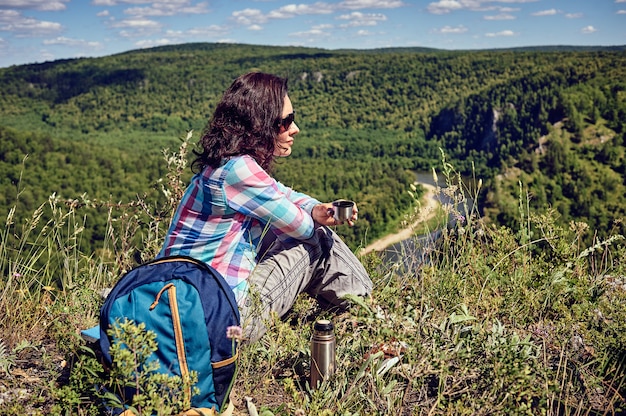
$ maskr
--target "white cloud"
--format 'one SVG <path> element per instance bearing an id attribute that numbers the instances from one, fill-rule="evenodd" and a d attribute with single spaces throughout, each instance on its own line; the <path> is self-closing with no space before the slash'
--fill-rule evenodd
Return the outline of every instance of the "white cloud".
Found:
<path id="1" fill-rule="evenodd" d="M 151 4 L 151 5 L 159 7 L 163 5 L 171 5 L 179 7 L 185 7 L 191 4 L 191 0 L 91 0 L 91 5 L 102 6 L 114 6 L 127 4 L 128 5 Z M 206 2 L 205 2 L 199 4 L 203 4 L 206 5 Z"/>
<path id="2" fill-rule="evenodd" d="M 186 40 L 190 38 L 197 38 L 204 39 L 211 38 L 222 37 L 229 33 L 229 29 L 225 26 L 215 25 L 208 25 L 210 26 L 194 28 L 184 31 L 180 31 L 168 30 L 165 32 L 165 36 L 170 39 L 174 39 L 181 42 Z"/>
<path id="3" fill-rule="evenodd" d="M 328 30 L 333 28 L 333 26 L 328 24 L 321 25 L 313 26 L 310 30 L 306 31 L 296 32 L 291 33 L 288 35 L 295 37 L 327 37 L 331 35 Z"/>
<path id="4" fill-rule="evenodd" d="M 348 27 L 371 26 L 376 26 L 380 22 L 387 20 L 387 16 L 383 14 L 370 14 L 358 12 L 352 12 L 352 13 L 344 15 L 339 16 L 338 19 L 342 20 L 346 20 L 350 22 L 340 25 L 340 27 Z"/>
<path id="5" fill-rule="evenodd" d="M 485 20 L 490 20 L 494 21 L 499 20 L 512 20 L 516 19 L 516 17 L 512 15 L 508 14 L 500 13 L 502 14 L 494 15 L 487 15 L 482 18 Z"/>
<path id="6" fill-rule="evenodd" d="M 517 9 L 504 8 L 498 5 L 489 4 L 494 2 L 511 4 L 535 2 L 540 0 L 439 0 L 435 2 L 431 2 L 427 7 L 428 12 L 435 14 L 445 14 L 460 10 L 481 11 L 489 11 L 498 10 L 503 12 L 516 11 Z"/>
<path id="7" fill-rule="evenodd" d="M 107 10 L 103 10 L 105 11 L 98 12 L 96 15 L 99 17 L 105 17 L 110 15 L 110 12 Z"/>
<path id="8" fill-rule="evenodd" d="M 331 14 L 343 10 L 376 9 L 383 9 L 396 8 L 406 6 L 406 4 L 400 0 L 344 0 L 337 3 L 331 3 L 320 1 L 309 4 L 289 4 L 270 11 L 264 14 L 261 10 L 248 8 L 243 10 L 235 11 L 231 14 L 231 20 L 240 25 L 249 26 L 255 24 L 263 24 L 272 19 L 286 19 L 306 15 L 316 15 Z M 371 25 L 372 18 L 369 18 L 367 25 Z M 368 16 L 384 16 L 372 14 Z M 300 33 L 308 33 L 306 32 L 297 32 Z"/>
<path id="9" fill-rule="evenodd" d="M 363 9 L 384 9 L 397 8 L 405 6 L 403 2 L 399 0 L 343 0 L 337 4 L 337 8 L 340 9 L 356 10 Z"/>
<path id="10" fill-rule="evenodd" d="M 583 13 L 568 13 L 564 16 L 567 18 L 575 19 L 576 18 L 581 18 L 583 17 Z"/>
<path id="11" fill-rule="evenodd" d="M 10 32 L 17 37 L 25 38 L 26 37 L 38 37 L 51 36 L 55 35 L 63 30 L 63 26 L 59 23 L 39 20 L 32 18 L 22 16 L 21 13 L 15 10 L 0 10 L 0 31 L 5 31 Z"/>
<path id="12" fill-rule="evenodd" d="M 188 1 L 170 2 L 151 2 L 152 4 L 147 7 L 134 7 L 124 10 L 124 13 L 128 15 L 141 17 L 152 16 L 171 16 L 183 14 L 204 14 L 208 13 L 207 3 L 199 3 L 195 5 L 191 5 Z"/>
<path id="13" fill-rule="evenodd" d="M 212 37 L 223 36 L 227 34 L 230 30 L 226 26 L 214 25 L 210 25 L 205 27 L 191 29 L 185 32 L 186 34 L 197 37 Z"/>
<path id="14" fill-rule="evenodd" d="M 159 22 L 152 20 L 141 18 L 133 18 L 131 19 L 125 19 L 118 21 L 114 21 L 109 25 L 114 28 L 121 29 L 119 35 L 126 38 L 130 38 L 145 37 L 153 35 L 161 30 L 162 26 Z"/>
<path id="15" fill-rule="evenodd" d="M 133 19 L 126 19 L 113 23 L 112 26 L 118 28 L 124 28 L 143 29 L 150 28 L 157 29 L 161 27 L 160 23 L 153 20 L 138 18 Z"/>
<path id="16" fill-rule="evenodd" d="M 321 2 L 310 4 L 290 4 L 269 12 L 266 18 L 275 19 L 284 19 L 304 15 L 329 14 L 335 12 L 335 7 L 330 4 Z"/>
<path id="17" fill-rule="evenodd" d="M 92 0 L 92 5 L 99 6 L 113 6 L 117 5 L 117 2 L 114 0 Z"/>
<path id="18" fill-rule="evenodd" d="M 245 26 L 249 26 L 255 24 L 262 24 L 267 23 L 268 19 L 260 10 L 248 8 L 243 10 L 238 11 L 234 11 L 231 16 L 231 20 L 238 24 Z"/>
<path id="19" fill-rule="evenodd" d="M 0 10 L 0 23 L 8 22 L 15 19 L 22 18 L 21 14 L 17 11 L 15 10 Z"/>
<path id="20" fill-rule="evenodd" d="M 597 31 L 597 29 L 590 25 L 581 29 L 581 33 L 585 34 L 589 34 L 593 33 Z"/>
<path id="21" fill-rule="evenodd" d="M 259 25 L 253 24 L 248 27 L 248 30 L 253 31 L 259 31 L 263 30 L 263 27 Z"/>
<path id="22" fill-rule="evenodd" d="M 53 39 L 47 39 L 43 41 L 43 45 L 59 45 L 75 47 L 82 48 L 82 47 L 95 48 L 100 48 L 104 45 L 102 43 L 94 41 L 87 41 L 79 39 L 74 39 L 61 36 Z"/>
<path id="23" fill-rule="evenodd" d="M 626 3 L 626 0 L 615 0 L 615 3 Z"/>
<path id="24" fill-rule="evenodd" d="M 0 8 L 5 9 L 33 9 L 41 11 L 58 11 L 67 9 L 65 4 L 71 0 L 2 0 L 0 3 Z"/>
<path id="25" fill-rule="evenodd" d="M 454 0 L 441 0 L 435 3 L 430 3 L 427 8 L 430 13 L 437 14 L 444 14 L 449 13 L 453 11 L 461 10 L 467 7 L 460 1 Z"/>
<path id="26" fill-rule="evenodd" d="M 534 16 L 550 16 L 555 15 L 561 13 L 561 12 L 555 9 L 550 9 L 541 11 L 537 12 L 531 14 Z"/>
<path id="27" fill-rule="evenodd" d="M 506 37 L 515 36 L 515 34 L 513 31 L 509 30 L 505 30 L 495 33 L 486 33 L 485 36 L 488 37 Z"/>
<path id="28" fill-rule="evenodd" d="M 295 32 L 291 33 L 290 32 L 290 36 L 298 37 L 319 36 L 323 35 L 328 36 L 328 33 L 325 32 L 321 30 L 316 29 L 312 29 L 308 31 Z"/>
<path id="29" fill-rule="evenodd" d="M 520 8 L 501 7 L 500 8 L 499 6 L 498 10 L 503 13 L 508 13 L 517 12 L 521 10 Z"/>
<path id="30" fill-rule="evenodd" d="M 615 13 L 618 14 L 626 14 L 626 10 L 619 10 Z"/>
<path id="31" fill-rule="evenodd" d="M 460 25 L 455 27 L 449 26 L 445 26 L 441 28 L 433 30 L 434 33 L 445 34 L 460 34 L 465 33 L 469 30 L 468 29 L 462 25 Z"/>
<path id="32" fill-rule="evenodd" d="M 143 48 L 143 49 L 152 47 L 168 45 L 173 43 L 170 39 L 162 38 L 164 39 L 150 40 L 142 40 L 135 42 L 135 45 L 139 48 Z"/>

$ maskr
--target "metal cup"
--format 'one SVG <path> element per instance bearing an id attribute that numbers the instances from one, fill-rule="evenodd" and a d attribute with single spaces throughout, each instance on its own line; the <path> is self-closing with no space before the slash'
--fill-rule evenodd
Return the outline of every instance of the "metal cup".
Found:
<path id="1" fill-rule="evenodd" d="M 336 220 L 341 223 L 352 218 L 355 204 L 353 201 L 346 200 L 340 199 L 342 200 L 337 200 L 332 203 L 333 207 L 334 215 L 333 215 Z"/>

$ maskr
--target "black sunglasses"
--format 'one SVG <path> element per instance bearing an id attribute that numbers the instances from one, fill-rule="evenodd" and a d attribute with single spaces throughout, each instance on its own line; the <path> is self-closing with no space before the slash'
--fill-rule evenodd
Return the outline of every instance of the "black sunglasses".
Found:
<path id="1" fill-rule="evenodd" d="M 287 131 L 295 120 L 295 109 L 294 111 L 281 120 L 280 125 Z"/>

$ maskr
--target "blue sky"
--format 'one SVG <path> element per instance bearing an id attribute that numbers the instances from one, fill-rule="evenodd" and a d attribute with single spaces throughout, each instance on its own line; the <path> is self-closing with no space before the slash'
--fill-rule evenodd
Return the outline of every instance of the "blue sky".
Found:
<path id="1" fill-rule="evenodd" d="M 191 42 L 229 42 L 268 45 L 294 45 L 329 49 L 350 48 L 366 49 L 384 47 L 428 47 L 446 49 L 474 49 L 550 45 L 626 45 L 626 0 L 331 0 L 309 1 L 275 0 L 51 0 L 0 0 L 0 67 L 69 58 L 103 56 L 140 48 Z"/>

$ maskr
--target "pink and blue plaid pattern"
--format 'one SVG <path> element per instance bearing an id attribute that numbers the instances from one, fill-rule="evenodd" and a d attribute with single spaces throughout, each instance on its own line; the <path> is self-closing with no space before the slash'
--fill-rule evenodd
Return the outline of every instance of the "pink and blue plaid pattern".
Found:
<path id="1" fill-rule="evenodd" d="M 314 206 L 320 202 L 315 199 L 284 186 L 271 177 L 249 156 L 237 156 L 224 161 L 223 165 L 217 168 L 208 167 L 193 177 L 174 216 L 165 239 L 164 245 L 157 257 L 172 255 L 186 255 L 205 262 L 221 273 L 235 293 L 238 302 L 245 297 L 248 288 L 247 279 L 256 264 L 257 250 L 262 234 L 267 227 L 280 238 L 308 239 L 314 234 L 314 223 L 310 214 Z"/>

